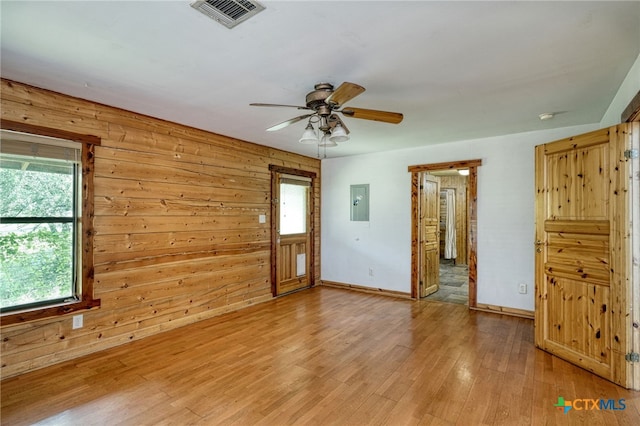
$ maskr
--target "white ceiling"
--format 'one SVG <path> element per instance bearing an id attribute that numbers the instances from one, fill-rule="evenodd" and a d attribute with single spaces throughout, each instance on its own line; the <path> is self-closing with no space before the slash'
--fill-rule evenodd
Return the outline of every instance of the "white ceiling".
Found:
<path id="1" fill-rule="evenodd" d="M 304 98 L 317 82 L 355 82 L 368 89 L 346 105 L 405 113 L 400 125 L 345 118 L 352 139 L 326 151 L 329 157 L 359 154 L 498 135 L 599 122 L 640 51 L 640 1 L 613 2 L 418 1 L 261 1 L 267 9 L 230 30 L 190 7 L 190 1 L 119 1 L 45 2 L 1 0 L 1 73 L 2 77 L 253 142 L 315 157 L 317 148 L 297 143 L 305 125 L 303 121 L 277 132 L 264 132 L 267 127 L 305 113 L 295 109 L 250 107 L 251 102 L 304 105 Z M 556 112 L 554 120 L 539 121 L 539 113 Z"/>

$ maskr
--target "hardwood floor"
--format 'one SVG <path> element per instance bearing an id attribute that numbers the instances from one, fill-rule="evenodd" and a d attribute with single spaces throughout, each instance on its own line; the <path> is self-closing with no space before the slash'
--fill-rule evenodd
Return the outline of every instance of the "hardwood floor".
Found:
<path id="1" fill-rule="evenodd" d="M 318 424 L 323 425 L 362 424 L 459 424 L 463 425 L 640 424 L 640 392 L 630 392 L 533 347 L 533 320 L 469 311 L 465 306 L 427 301 L 410 301 L 325 287 L 299 292 L 279 299 L 51 367 L 2 381 L 2 425 L 42 424 L 47 425 L 233 424 L 250 425 Z M 601 399 L 625 400 L 626 410 L 570 410 L 566 415 L 554 407 L 560 396 L 569 401 L 580 399 Z"/>

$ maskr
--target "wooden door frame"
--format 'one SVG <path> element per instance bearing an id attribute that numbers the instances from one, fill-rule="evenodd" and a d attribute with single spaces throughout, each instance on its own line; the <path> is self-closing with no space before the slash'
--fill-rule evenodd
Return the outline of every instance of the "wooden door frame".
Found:
<path id="1" fill-rule="evenodd" d="M 469 308 L 477 308 L 477 193 L 477 169 L 482 163 L 481 159 L 468 160 L 409 166 L 408 171 L 412 174 L 411 193 L 412 214 L 411 223 L 411 298 L 418 299 L 419 273 L 419 225 L 420 175 L 425 172 L 468 168 L 469 172 L 467 185 L 469 192 L 467 199 L 468 220 L 467 227 L 467 241 L 469 277 Z"/>
<path id="2" fill-rule="evenodd" d="M 630 181 L 630 217 L 632 225 L 631 246 L 631 253 L 632 259 L 640 259 L 640 207 L 640 158 L 631 156 L 629 173 Z M 640 91 L 637 92 L 621 115 L 621 123 L 629 123 L 631 132 L 630 145 L 626 147 L 631 150 L 640 151 Z M 636 261 L 630 270 L 631 290 L 630 299 L 633 307 L 640 307 L 640 266 Z M 634 325 L 640 324 L 640 314 L 639 309 L 632 309 L 632 321 L 633 327 L 631 333 L 631 352 L 640 353 L 640 329 Z M 629 376 L 631 381 L 630 387 L 636 390 L 640 390 L 640 368 L 631 363 Z"/>
<path id="3" fill-rule="evenodd" d="M 275 195 L 278 189 L 277 187 L 278 183 L 277 174 L 285 174 L 303 177 L 311 179 L 310 195 L 308 200 L 309 210 L 309 225 L 310 241 L 308 249 L 309 267 L 307 272 L 308 276 L 309 287 L 315 286 L 315 255 L 314 251 L 315 243 L 315 189 L 317 174 L 314 172 L 270 164 L 269 169 L 271 173 L 271 234 L 270 238 L 271 252 L 271 289 L 273 297 L 277 297 L 277 246 L 276 241 L 278 237 L 277 232 L 277 217 L 279 200 L 275 199 Z"/>
<path id="4" fill-rule="evenodd" d="M 630 178 L 630 217 L 632 232 L 630 246 L 631 246 L 630 253 L 632 259 L 640 259 L 640 157 L 630 158 L 630 170 L 628 174 Z M 640 353 L 640 329 L 634 325 L 640 324 L 640 313 L 638 307 L 640 307 L 640 262 L 632 262 L 630 274 L 631 289 L 630 299 L 633 307 L 632 312 L 631 347 L 631 351 L 635 353 Z M 628 123 L 631 129 L 631 145 L 627 147 L 640 153 L 640 101 L 635 115 L 636 121 Z M 634 390 L 640 390 L 640 368 L 636 365 L 632 364 L 630 368 L 631 385 Z"/>

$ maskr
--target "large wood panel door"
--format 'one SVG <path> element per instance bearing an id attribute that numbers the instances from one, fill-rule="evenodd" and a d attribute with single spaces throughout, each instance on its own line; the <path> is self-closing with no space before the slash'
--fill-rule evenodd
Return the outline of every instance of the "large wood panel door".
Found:
<path id="1" fill-rule="evenodd" d="M 311 185 L 312 179 L 308 177 L 287 174 L 274 171 L 273 176 L 274 213 L 273 211 L 274 225 L 273 231 L 274 245 L 274 284 L 272 288 L 274 296 L 280 295 L 311 286 L 313 273 L 312 234 L 313 234 L 311 216 L 313 210 Z"/>
<path id="2" fill-rule="evenodd" d="M 620 125 L 536 147 L 536 200 L 535 271 L 536 295 L 535 318 L 535 343 L 540 348 L 625 387 L 632 387 L 632 366 L 624 357 L 631 349 L 631 266 L 629 167 L 625 152 L 630 144 L 629 125 Z"/>
<path id="3" fill-rule="evenodd" d="M 439 227 L 439 210 L 440 200 L 439 179 L 435 176 L 425 173 L 422 180 L 421 187 L 420 222 L 421 233 L 420 237 L 421 239 L 420 248 L 421 252 L 420 273 L 420 297 L 425 297 L 438 291 L 439 287 L 439 238 L 440 234 Z"/>

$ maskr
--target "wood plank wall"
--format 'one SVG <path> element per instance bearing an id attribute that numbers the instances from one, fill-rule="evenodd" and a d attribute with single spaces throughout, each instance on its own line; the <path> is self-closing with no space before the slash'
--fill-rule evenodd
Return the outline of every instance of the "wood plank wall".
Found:
<path id="1" fill-rule="evenodd" d="M 95 294 L 102 302 L 100 309 L 84 312 L 84 328 L 72 330 L 72 317 L 68 316 L 1 327 L 1 373 L 4 378 L 70 359 L 271 299 L 270 264 L 270 163 L 317 173 L 315 192 L 315 280 L 320 276 L 320 199 L 320 161 L 315 159 L 211 133 L 2 79 L 0 95 L 2 119 L 97 136 L 103 141 L 95 150 L 95 240 L 94 244 Z M 259 214 L 267 215 L 267 223 L 259 224 Z"/>
<path id="2" fill-rule="evenodd" d="M 467 176 L 440 176 L 440 187 L 441 191 L 445 189 L 454 189 L 456 200 L 456 240 L 457 256 L 455 260 L 455 264 L 460 265 L 468 265 L 467 236 L 467 222 L 468 218 L 467 205 Z M 441 229 L 441 241 L 444 241 L 445 235 Z M 444 242 L 441 251 L 441 257 L 444 257 Z"/>

